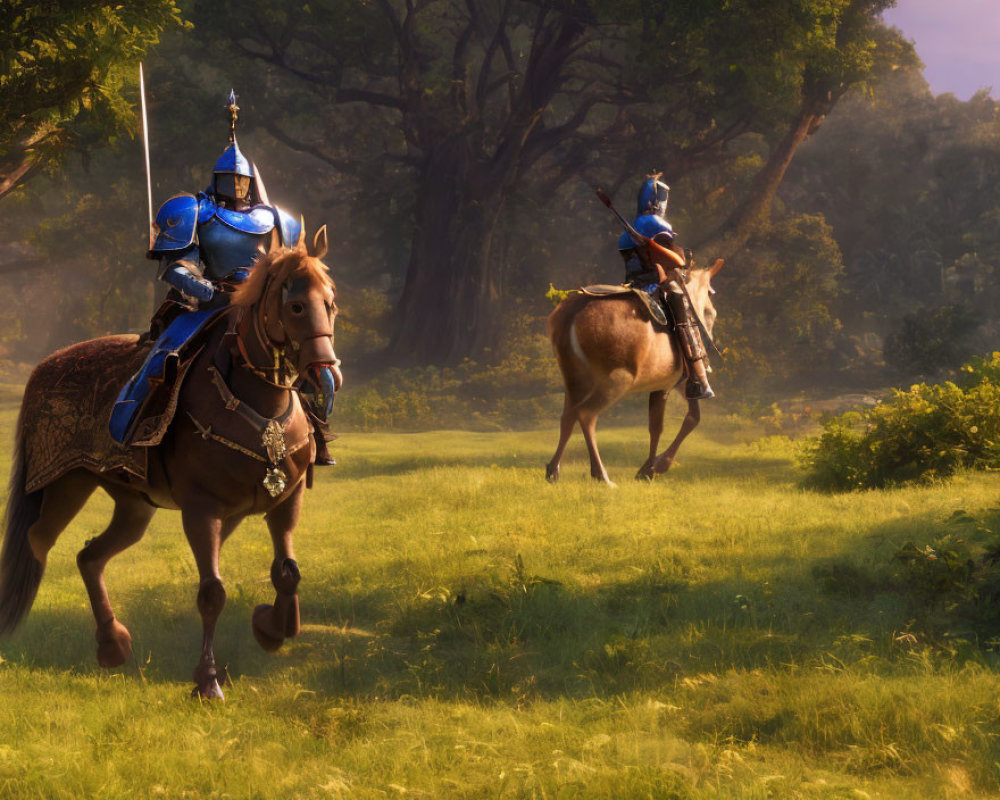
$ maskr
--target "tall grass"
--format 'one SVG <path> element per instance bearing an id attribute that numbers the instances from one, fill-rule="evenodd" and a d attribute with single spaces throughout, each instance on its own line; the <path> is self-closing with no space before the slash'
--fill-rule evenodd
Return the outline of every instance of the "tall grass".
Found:
<path id="1" fill-rule="evenodd" d="M 118 615 L 134 635 L 136 661 L 108 675 L 94 665 L 93 621 L 73 556 L 107 522 L 111 502 L 96 497 L 56 544 L 35 607 L 22 629 L 0 647 L 0 797 L 216 798 L 427 797 L 717 798 L 988 797 L 1000 790 L 998 686 L 990 644 L 958 635 L 943 607 L 929 628 L 914 613 L 915 593 L 900 578 L 893 557 L 907 541 L 919 545 L 954 533 L 954 510 L 989 519 L 1000 477 L 966 473 L 937 485 L 831 496 L 801 489 L 793 442 L 709 414 L 668 477 L 650 485 L 626 481 L 644 458 L 644 432 L 634 427 L 603 430 L 602 451 L 619 490 L 591 483 L 581 443 L 572 445 L 560 485 L 545 484 L 543 468 L 555 443 L 555 430 L 512 433 L 347 434 L 334 444 L 339 467 L 319 471 L 296 536 L 304 630 L 277 655 L 260 652 L 249 633 L 252 608 L 270 600 L 270 541 L 261 519 L 246 522 L 222 550 L 222 572 L 230 598 L 218 628 L 216 654 L 233 679 L 225 704 L 190 701 L 188 681 L 200 648 L 195 569 L 175 513 L 160 512 L 143 541 L 111 562 L 106 578 Z M 9 442 L 12 412 L 0 416 Z"/>

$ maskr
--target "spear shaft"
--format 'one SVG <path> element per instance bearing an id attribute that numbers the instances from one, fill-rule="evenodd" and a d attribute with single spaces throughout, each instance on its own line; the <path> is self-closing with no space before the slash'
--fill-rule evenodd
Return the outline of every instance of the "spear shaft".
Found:
<path id="1" fill-rule="evenodd" d="M 148 122 L 143 70 L 141 61 L 139 67 L 139 76 L 143 140 L 144 150 L 148 208 L 148 236 L 149 240 L 148 249 L 152 249 L 154 243 L 153 234 L 153 213 L 149 143 L 148 134 Z"/>

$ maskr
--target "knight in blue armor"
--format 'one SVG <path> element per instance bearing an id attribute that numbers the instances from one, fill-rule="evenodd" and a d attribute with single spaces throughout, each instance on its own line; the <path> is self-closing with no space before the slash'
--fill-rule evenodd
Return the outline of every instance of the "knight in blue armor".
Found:
<path id="1" fill-rule="evenodd" d="M 653 292 L 661 293 L 670 314 L 685 362 L 687 377 L 684 395 L 689 399 L 708 399 L 716 396 L 708 381 L 709 363 L 696 318 L 686 293 L 675 278 L 671 278 L 664 286 L 658 286 L 659 276 L 646 248 L 638 245 L 627 232 L 619 238 L 618 249 L 625 263 L 626 283 Z M 660 180 L 662 173 L 648 175 L 639 190 L 636 216 L 633 226 L 637 232 L 674 251 L 690 261 L 690 251 L 682 251 L 675 246 L 675 232 L 666 218 L 670 187 Z"/>
<path id="2" fill-rule="evenodd" d="M 154 318 L 150 334 L 157 339 L 142 368 L 121 391 L 111 415 L 110 430 L 115 440 L 126 445 L 131 439 L 142 409 L 153 388 L 168 379 L 186 343 L 228 305 L 228 290 L 248 277 L 257 257 L 268 250 L 275 232 L 281 246 L 295 246 L 302 231 L 302 222 L 269 202 L 258 171 L 239 149 L 235 134 L 238 106 L 231 90 L 228 106 L 231 122 L 229 143 L 215 165 L 211 184 L 203 193 L 174 195 L 161 206 L 155 218 L 154 235 L 147 257 L 160 262 L 159 278 L 172 286 L 167 301 Z M 332 463 L 325 446 L 325 436 L 317 435 L 317 464 Z"/>

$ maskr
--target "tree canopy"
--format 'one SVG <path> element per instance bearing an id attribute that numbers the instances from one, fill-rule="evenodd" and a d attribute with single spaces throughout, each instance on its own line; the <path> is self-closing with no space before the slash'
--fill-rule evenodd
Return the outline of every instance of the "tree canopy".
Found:
<path id="1" fill-rule="evenodd" d="M 84 153 L 107 145 L 110 140 L 134 129 L 134 99 L 127 93 L 135 84 L 134 69 L 148 49 L 157 43 L 163 30 L 180 25 L 180 11 L 172 0 L 138 0 L 114 5 L 94 0 L 8 0 L 0 5 L 0 127 L 0 198 L 41 169 L 55 165 L 69 149 Z"/>
<path id="2" fill-rule="evenodd" d="M 608 0 L 378 0 L 321 0 L 307 5 L 275 0 L 248 5 L 230 0 L 196 0 L 192 18 L 205 44 L 229 41 L 228 57 L 259 75 L 250 92 L 259 109 L 276 108 L 291 100 L 299 114 L 268 114 L 262 123 L 279 142 L 317 158 L 331 169 L 366 176 L 367 183 L 393 187 L 393 205 L 407 204 L 395 221 L 406 226 L 412 236 L 393 349 L 401 356 L 446 361 L 476 353 L 492 336 L 491 315 L 502 293 L 504 262 L 497 258 L 496 232 L 512 199 L 531 191 L 551 196 L 568 184 L 604 184 L 617 188 L 658 166 L 670 181 L 736 156 L 730 146 L 752 135 L 777 143 L 765 153 L 757 182 L 718 222 L 743 237 L 763 220 L 794 150 L 850 86 L 874 77 L 908 52 L 905 44 L 880 25 L 878 15 L 892 0 L 777 0 L 764 15 L 751 0 L 615 2 Z M 426 326 L 428 314 L 439 324 Z"/>

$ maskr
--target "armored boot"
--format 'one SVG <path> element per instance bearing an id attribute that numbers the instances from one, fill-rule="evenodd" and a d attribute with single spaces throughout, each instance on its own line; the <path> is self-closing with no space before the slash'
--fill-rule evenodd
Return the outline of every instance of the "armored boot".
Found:
<path id="1" fill-rule="evenodd" d="M 303 403 L 303 407 L 312 425 L 313 433 L 312 433 L 316 449 L 314 464 L 318 466 L 335 466 L 337 462 L 332 456 L 328 447 L 328 442 L 335 440 L 338 436 L 331 432 L 328 421 L 323 418 L 321 409 L 317 407 L 313 393 L 305 390 L 305 386 L 299 385 L 299 393 Z"/>
<path id="2" fill-rule="evenodd" d="M 316 446 L 316 454 L 314 462 L 316 466 L 336 466 L 336 460 L 332 457 L 327 444 L 329 440 L 326 437 L 325 433 L 317 428 L 313 434 Z"/>
<path id="3" fill-rule="evenodd" d="M 667 283 L 666 298 L 673 317 L 674 327 L 685 362 L 687 378 L 684 397 L 689 400 L 712 399 L 715 395 L 708 381 L 708 374 L 711 370 L 699 327 L 686 295 L 675 282 Z"/>

